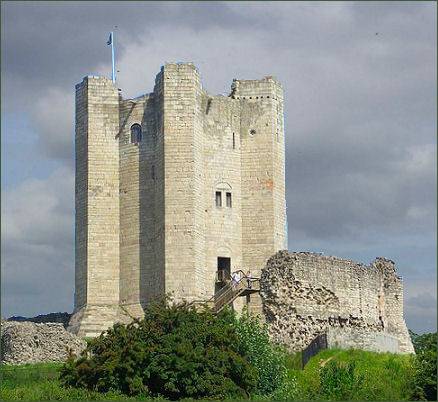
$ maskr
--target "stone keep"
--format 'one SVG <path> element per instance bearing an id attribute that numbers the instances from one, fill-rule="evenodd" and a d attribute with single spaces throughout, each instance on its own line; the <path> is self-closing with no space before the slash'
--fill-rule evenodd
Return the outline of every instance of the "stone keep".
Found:
<path id="1" fill-rule="evenodd" d="M 152 93 L 133 99 L 123 99 L 117 87 L 108 78 L 89 76 L 76 86 L 76 204 L 75 309 L 68 329 L 82 336 L 95 336 L 116 322 L 131 316 L 141 317 L 145 306 L 156 297 L 171 294 L 175 300 L 206 300 L 214 295 L 217 269 L 249 270 L 257 276 L 269 257 L 279 250 L 286 248 L 286 232 L 283 102 L 283 91 L 278 81 L 271 77 L 258 80 L 233 80 L 230 96 L 211 96 L 202 87 L 198 71 L 192 63 L 170 63 L 161 68 Z M 252 295 L 249 308 L 260 309 L 260 297 Z"/>

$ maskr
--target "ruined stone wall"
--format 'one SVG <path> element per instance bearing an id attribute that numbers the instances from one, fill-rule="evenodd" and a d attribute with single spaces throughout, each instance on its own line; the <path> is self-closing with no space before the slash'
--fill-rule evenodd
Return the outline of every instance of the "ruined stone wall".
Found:
<path id="1" fill-rule="evenodd" d="M 334 257 L 328 257 L 313 253 L 291 253 L 280 251 L 268 260 L 266 267 L 262 270 L 261 293 L 263 304 L 263 312 L 269 327 L 270 334 L 274 340 L 286 345 L 289 349 L 295 351 L 304 349 L 318 335 L 325 332 L 330 327 L 350 327 L 366 333 L 374 332 L 383 332 L 398 338 L 401 353 L 412 353 L 413 349 L 403 317 L 402 290 L 401 279 L 396 276 L 393 262 L 379 257 L 369 266 Z"/>
<path id="2" fill-rule="evenodd" d="M 327 343 L 329 348 L 352 349 L 357 349 L 375 352 L 379 352 L 400 353 L 400 342 L 398 338 L 386 332 L 379 332 L 363 331 L 359 328 L 349 327 L 330 327 L 327 331 Z"/>

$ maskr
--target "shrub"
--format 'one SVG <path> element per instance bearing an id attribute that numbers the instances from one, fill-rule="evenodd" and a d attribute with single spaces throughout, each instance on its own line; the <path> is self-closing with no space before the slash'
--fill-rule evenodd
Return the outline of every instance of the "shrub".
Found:
<path id="1" fill-rule="evenodd" d="M 256 386 L 257 372 L 249 362 L 247 353 L 240 345 L 234 315 L 227 311 L 215 316 L 208 310 L 200 312 L 187 305 L 170 305 L 164 301 L 152 304 L 146 309 L 144 319 L 135 321 L 127 325 L 117 324 L 111 329 L 91 342 L 78 360 L 70 359 L 61 370 L 61 382 L 67 386 L 82 387 L 101 392 L 116 391 L 129 395 L 140 395 L 161 396 L 174 400 L 184 398 L 205 398 L 246 397 Z"/>
<path id="2" fill-rule="evenodd" d="M 425 400 L 437 400 L 437 333 L 433 333 L 418 335 L 412 333 L 413 344 L 416 352 L 415 365 L 414 387 L 413 398 Z"/>
<path id="3" fill-rule="evenodd" d="M 261 395 L 270 395 L 276 399 L 291 399 L 296 389 L 295 379 L 291 377 L 287 378 L 286 359 L 287 355 L 284 351 L 271 343 L 269 337 L 266 325 L 261 325 L 259 320 L 255 316 L 248 315 L 245 311 L 237 322 L 237 332 L 241 348 L 241 352 L 247 356 L 249 361 L 257 370 L 257 393 Z"/>

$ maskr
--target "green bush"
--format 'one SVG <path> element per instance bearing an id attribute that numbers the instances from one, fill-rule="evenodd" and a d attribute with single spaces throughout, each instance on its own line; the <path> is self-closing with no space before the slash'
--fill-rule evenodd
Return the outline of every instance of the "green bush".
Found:
<path id="1" fill-rule="evenodd" d="M 164 301 L 152 304 L 146 309 L 144 319 L 135 321 L 127 325 L 117 324 L 111 329 L 91 342 L 81 357 L 77 360 L 70 359 L 61 370 L 61 380 L 64 385 L 82 388 L 102 392 L 114 391 L 129 395 L 140 395 L 161 396 L 174 400 L 184 398 L 205 398 L 246 397 L 256 389 L 257 371 L 248 360 L 248 355 L 240 343 L 233 314 L 226 310 L 216 317 L 208 310 L 200 312 L 187 305 L 170 305 Z"/>
<path id="2" fill-rule="evenodd" d="M 416 353 L 415 366 L 414 387 L 413 398 L 423 400 L 437 400 L 437 333 L 432 333 L 420 335 L 411 333 L 411 335 Z"/>
<path id="3" fill-rule="evenodd" d="M 294 378 L 287 378 L 286 360 L 287 354 L 281 349 L 277 347 L 270 342 L 266 325 L 261 325 L 259 320 L 255 316 L 248 315 L 245 311 L 237 322 L 237 332 L 241 348 L 241 352 L 248 357 L 249 362 L 257 368 L 257 394 L 266 396 L 271 395 L 277 399 L 284 399 L 293 397 L 296 389 Z"/>

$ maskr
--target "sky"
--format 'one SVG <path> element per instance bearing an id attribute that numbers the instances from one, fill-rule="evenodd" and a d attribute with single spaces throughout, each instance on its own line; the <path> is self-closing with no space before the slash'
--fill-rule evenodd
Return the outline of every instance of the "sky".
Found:
<path id="1" fill-rule="evenodd" d="M 75 86 L 85 75 L 111 75 L 111 50 L 106 44 L 110 30 L 115 31 L 118 86 L 126 99 L 153 91 L 154 78 L 165 62 L 193 62 L 199 69 L 205 90 L 213 94 L 228 94 L 233 79 L 258 79 L 271 74 L 282 83 L 285 95 L 286 177 L 289 235 L 289 250 L 320 252 L 369 264 L 380 255 L 394 260 L 404 283 L 405 318 L 409 328 L 419 333 L 436 331 L 437 281 L 436 267 L 437 193 L 437 10 L 434 2 L 120 2 L 3 2 L 1 6 L 1 178 L 2 316 L 21 315 L 29 316 L 57 311 L 72 311 L 74 288 L 74 102 Z"/>

